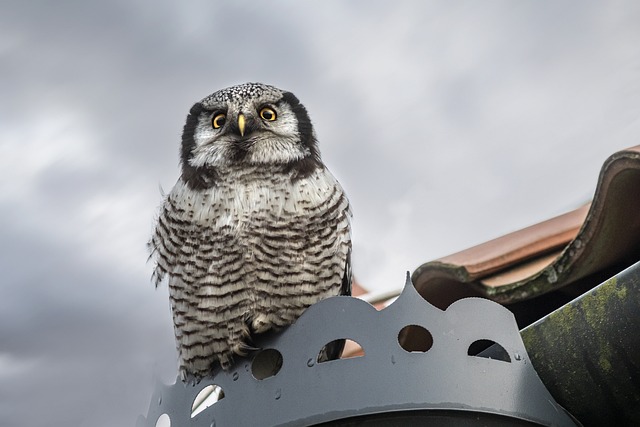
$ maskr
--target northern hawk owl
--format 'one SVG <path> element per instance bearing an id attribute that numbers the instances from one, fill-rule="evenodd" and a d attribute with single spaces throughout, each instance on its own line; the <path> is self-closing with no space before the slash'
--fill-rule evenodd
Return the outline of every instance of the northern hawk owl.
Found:
<path id="1" fill-rule="evenodd" d="M 252 348 L 250 339 L 253 334 L 290 325 L 312 304 L 327 297 L 351 294 L 350 254 L 351 248 L 349 202 L 341 186 L 322 162 L 313 128 L 307 110 L 292 93 L 259 83 L 247 83 L 218 91 L 194 104 L 187 117 L 182 136 L 181 155 L 181 176 L 162 204 L 154 233 L 149 244 L 155 262 L 154 279 L 156 286 L 167 277 L 182 379 L 198 379 L 211 374 L 217 365 L 227 370 L 232 366 L 234 354 L 242 355 Z M 330 351 L 340 353 L 341 347 Z"/>

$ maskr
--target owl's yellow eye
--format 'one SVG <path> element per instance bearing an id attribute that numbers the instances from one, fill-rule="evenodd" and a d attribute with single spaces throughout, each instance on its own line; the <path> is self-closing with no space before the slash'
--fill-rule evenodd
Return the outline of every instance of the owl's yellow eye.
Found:
<path id="1" fill-rule="evenodd" d="M 215 115 L 212 121 L 212 124 L 215 129 L 218 129 L 224 126 L 226 120 L 226 116 L 224 113 L 220 113 Z"/>
<path id="2" fill-rule="evenodd" d="M 260 110 L 260 117 L 265 120 L 268 121 L 275 121 L 277 116 L 276 117 L 276 112 L 272 109 L 268 107 L 265 107 Z"/>

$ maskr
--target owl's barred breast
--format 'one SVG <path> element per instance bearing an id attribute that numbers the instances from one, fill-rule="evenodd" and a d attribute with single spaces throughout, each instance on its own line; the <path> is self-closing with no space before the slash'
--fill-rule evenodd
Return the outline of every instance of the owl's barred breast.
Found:
<path id="1" fill-rule="evenodd" d="M 306 178 L 294 180 L 280 169 L 261 165 L 220 171 L 216 186 L 195 192 L 180 179 L 165 201 L 152 242 L 157 252 L 157 275 L 160 280 L 165 273 L 169 276 L 170 295 L 182 371 L 198 376 L 209 374 L 213 360 L 218 360 L 224 369 L 229 367 L 234 353 L 242 354 L 249 346 L 250 333 L 286 326 L 294 322 L 308 306 L 320 300 L 340 293 L 350 247 L 350 213 L 348 200 L 339 184 L 326 168 L 318 168 Z"/>

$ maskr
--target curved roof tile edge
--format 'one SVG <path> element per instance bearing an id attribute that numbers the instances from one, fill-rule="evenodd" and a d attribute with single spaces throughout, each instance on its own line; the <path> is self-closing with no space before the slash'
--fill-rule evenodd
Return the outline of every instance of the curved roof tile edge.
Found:
<path id="1" fill-rule="evenodd" d="M 601 169 L 592 203 L 565 214 L 448 256 L 423 264 L 414 271 L 411 278 L 419 292 L 428 299 L 436 293 L 451 292 L 448 303 L 463 296 L 482 296 L 504 303 L 511 303 L 531 298 L 554 290 L 618 263 L 632 262 L 640 258 L 640 145 L 615 153 L 606 160 Z M 443 299 L 441 295 L 435 299 Z"/>

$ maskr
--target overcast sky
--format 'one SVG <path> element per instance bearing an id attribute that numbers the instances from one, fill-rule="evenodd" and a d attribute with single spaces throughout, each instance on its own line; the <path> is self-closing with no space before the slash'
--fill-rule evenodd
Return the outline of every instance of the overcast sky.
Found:
<path id="1" fill-rule="evenodd" d="M 640 2 L 634 1 L 324 1 L 320 2 L 112 1 L 107 2 L 10 0 L 0 4 L 0 426 L 133 426 L 138 415 L 147 413 L 154 375 L 172 382 L 177 370 L 166 286 L 154 291 L 145 245 L 161 200 L 160 186 L 168 192 L 178 177 L 178 146 L 185 117 L 192 103 L 223 87 L 248 81 L 269 83 L 294 92 L 311 112 L 324 160 L 349 194 L 354 213 L 354 274 L 369 290 L 401 287 L 407 269 L 573 209 L 592 197 L 601 165 L 612 152 L 640 143 Z"/>

